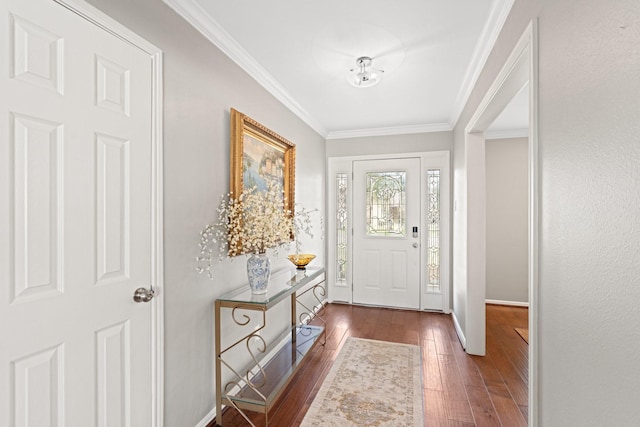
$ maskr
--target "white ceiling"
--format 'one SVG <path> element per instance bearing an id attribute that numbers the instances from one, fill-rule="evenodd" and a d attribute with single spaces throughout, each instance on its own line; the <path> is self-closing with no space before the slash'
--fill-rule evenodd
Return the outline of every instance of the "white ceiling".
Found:
<path id="1" fill-rule="evenodd" d="M 320 134 L 328 138 L 449 130 L 453 128 L 514 0 L 403 0 L 395 2 L 387 0 L 326 0 L 318 2 L 303 0 L 254 1 L 246 0 L 223 1 L 217 0 L 164 0 L 283 103 Z M 355 88 L 346 81 L 348 73 L 359 56 L 371 56 L 375 66 L 384 70 L 381 82 L 371 88 Z"/>

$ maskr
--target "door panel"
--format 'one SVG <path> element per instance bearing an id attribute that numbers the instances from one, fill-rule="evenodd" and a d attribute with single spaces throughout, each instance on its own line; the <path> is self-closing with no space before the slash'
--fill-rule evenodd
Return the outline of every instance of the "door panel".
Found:
<path id="1" fill-rule="evenodd" d="M 354 198 L 353 301 L 357 303 L 419 309 L 420 297 L 420 239 L 413 236 L 412 229 L 420 226 L 420 159 L 416 158 L 399 159 L 355 161 L 353 166 L 354 174 Z"/>
<path id="2" fill-rule="evenodd" d="M 410 278 L 408 274 L 409 264 L 412 254 L 410 251 L 402 250 L 390 250 L 391 270 L 391 289 L 409 292 L 412 285 L 408 281 Z"/>
<path id="3" fill-rule="evenodd" d="M 0 426 L 149 426 L 151 422 L 151 305 L 137 304 L 131 299 L 136 287 L 151 285 L 151 66 L 149 55 L 50 0 L 9 0 L 0 4 L 0 16 L 11 27 L 0 35 L 0 55 L 9 67 L 0 67 L 0 136 L 0 337 Z"/>

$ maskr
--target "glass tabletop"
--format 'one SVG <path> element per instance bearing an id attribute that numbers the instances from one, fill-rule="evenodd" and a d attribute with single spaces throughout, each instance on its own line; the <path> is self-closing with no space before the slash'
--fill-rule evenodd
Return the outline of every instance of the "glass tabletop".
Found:
<path id="1" fill-rule="evenodd" d="M 264 308 L 276 303 L 316 279 L 324 272 L 324 268 L 320 267 L 308 267 L 304 270 L 299 270 L 295 268 L 286 268 L 272 273 L 267 289 L 267 293 L 256 295 L 252 294 L 248 285 L 242 287 L 227 293 L 217 298 L 218 301 L 229 303 L 238 303 L 254 305 L 258 308 Z"/>

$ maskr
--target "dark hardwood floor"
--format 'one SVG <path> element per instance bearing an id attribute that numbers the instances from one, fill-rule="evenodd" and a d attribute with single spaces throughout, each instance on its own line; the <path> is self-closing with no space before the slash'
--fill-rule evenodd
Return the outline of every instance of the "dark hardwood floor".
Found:
<path id="1" fill-rule="evenodd" d="M 470 356 L 464 352 L 455 332 L 451 316 L 442 314 L 334 304 L 326 306 L 327 341 L 325 346 L 318 345 L 304 362 L 279 401 L 269 414 L 269 425 L 275 427 L 298 426 L 327 374 L 345 339 L 349 336 L 420 345 L 422 349 L 425 426 L 491 426 L 514 427 L 527 425 L 528 397 L 528 344 L 515 332 L 514 328 L 527 328 L 528 314 L 527 308 L 487 305 L 487 353 L 486 357 Z M 223 414 L 225 426 L 244 426 L 249 424 L 234 410 L 230 409 Z M 250 417 L 256 426 L 264 426 L 264 414 L 250 413 Z"/>

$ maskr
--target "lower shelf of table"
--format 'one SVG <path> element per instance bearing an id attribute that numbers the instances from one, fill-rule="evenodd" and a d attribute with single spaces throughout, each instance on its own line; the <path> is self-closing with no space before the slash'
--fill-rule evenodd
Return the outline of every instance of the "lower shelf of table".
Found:
<path id="1" fill-rule="evenodd" d="M 261 396 L 254 389 L 246 385 L 232 395 L 222 395 L 222 404 L 230 404 L 239 408 L 262 412 L 266 412 L 278 398 L 296 371 L 303 359 L 314 347 L 324 335 L 324 327 L 308 325 L 293 327 L 291 332 L 287 332 L 279 341 L 280 345 L 275 354 L 263 367 L 264 375 L 257 367 L 252 370 L 257 373 L 251 378 L 251 382 L 265 398 Z"/>

